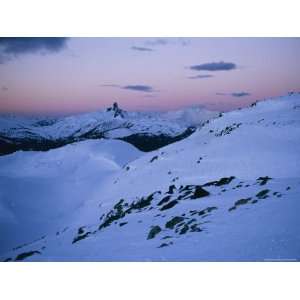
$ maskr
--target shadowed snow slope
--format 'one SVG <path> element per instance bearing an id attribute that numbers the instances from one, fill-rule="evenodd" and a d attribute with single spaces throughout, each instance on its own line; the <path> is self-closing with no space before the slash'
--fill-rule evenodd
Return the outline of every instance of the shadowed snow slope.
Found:
<path id="1" fill-rule="evenodd" d="M 96 140 L 76 143 L 57 149 L 44 152 L 27 152 L 19 151 L 13 154 L 0 157 L 0 240 L 1 250 L 27 241 L 58 229 L 75 214 L 80 214 L 81 207 L 92 198 L 94 193 L 98 193 L 107 177 L 121 169 L 123 165 L 135 159 L 140 156 L 140 152 L 128 143 L 112 140 Z"/>
<path id="2" fill-rule="evenodd" d="M 95 169 L 87 168 L 93 175 L 93 182 L 89 185 L 90 191 L 77 191 L 74 207 L 72 189 L 64 190 L 64 196 L 39 193 L 41 202 L 44 197 L 54 200 L 59 197 L 70 204 L 69 214 L 65 213 L 65 222 L 60 222 L 56 227 L 61 229 L 51 232 L 47 230 L 41 239 L 10 251 L 2 256 L 3 261 L 17 260 L 42 261 L 46 260 L 129 261 L 231 261 L 300 260 L 300 220 L 298 216 L 300 209 L 300 94 L 295 94 L 258 103 L 247 108 L 227 113 L 220 117 L 211 121 L 188 138 L 142 156 L 135 152 L 122 168 L 115 167 L 115 158 L 105 163 L 105 169 L 113 171 L 103 179 L 95 159 Z M 31 179 L 25 163 L 15 165 L 20 166 L 16 174 L 4 170 L 6 179 L 13 177 L 15 187 L 19 182 L 20 173 L 24 174 L 26 180 Z M 79 170 L 82 158 L 78 165 L 72 163 L 72 176 L 84 176 Z M 13 211 L 8 205 L 4 209 L 6 219 L 13 223 Z M 13 165 L 7 160 L 14 156 L 8 156 L 1 161 L 3 169 L 8 165 Z M 32 185 L 39 186 L 43 178 L 39 176 Z M 60 172 L 53 165 L 53 170 L 45 173 L 50 174 Z M 25 195 L 22 203 L 31 201 L 29 196 Z M 26 161 L 24 153 L 17 153 L 22 160 Z M 101 185 L 96 185 L 98 171 Z M 100 161 L 108 159 L 106 155 L 101 155 Z M 12 187 L 8 194 L 15 192 Z"/>

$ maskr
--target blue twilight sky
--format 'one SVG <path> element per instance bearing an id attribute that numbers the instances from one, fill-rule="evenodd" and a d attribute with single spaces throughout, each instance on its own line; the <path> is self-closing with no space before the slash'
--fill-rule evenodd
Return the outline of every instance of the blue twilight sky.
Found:
<path id="1" fill-rule="evenodd" d="M 300 91 L 300 38 L 68 38 L 0 38 L 0 112 L 43 113 L 56 113 L 65 114 L 97 110 L 105 107 L 116 101 L 124 108 L 130 110 L 171 110 L 183 107 L 198 105 L 217 110 L 228 110 L 247 105 L 255 100 L 285 94 L 290 91 Z"/>

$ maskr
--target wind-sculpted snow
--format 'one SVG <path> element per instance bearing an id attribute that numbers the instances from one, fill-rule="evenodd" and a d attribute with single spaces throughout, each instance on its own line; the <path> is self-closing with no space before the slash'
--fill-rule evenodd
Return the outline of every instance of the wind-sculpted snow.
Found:
<path id="1" fill-rule="evenodd" d="M 101 179 L 101 170 L 93 167 L 79 169 L 73 173 L 84 178 L 86 173 L 92 172 L 94 182 L 89 180 L 90 188 L 97 186 L 91 194 L 85 189 L 80 192 L 80 181 L 76 194 L 83 195 L 80 209 L 70 206 L 70 215 L 57 225 L 57 229 L 47 230 L 34 238 L 27 237 L 27 241 L 2 255 L 2 260 L 11 261 L 183 261 L 245 261 L 300 260 L 300 220 L 298 216 L 300 209 L 300 95 L 294 94 L 285 97 L 259 102 L 247 108 L 223 114 L 219 117 L 210 121 L 187 138 L 152 152 L 134 155 L 114 168 L 114 159 L 110 159 L 105 168 L 114 170 Z M 28 172 L 26 165 L 16 163 L 20 166 L 19 172 L 27 178 Z M 71 199 L 75 196 L 68 189 L 63 198 Z M 17 183 L 19 175 L 10 173 Z M 48 195 L 55 202 L 59 191 L 56 195 Z M 35 177 L 35 186 L 42 183 Z M 15 154 L 23 157 L 26 153 L 20 152 Z M 6 160 L 5 168 L 12 163 Z M 41 201 L 46 196 L 40 192 Z M 99 172 L 99 187 L 96 172 Z M 7 220 L 14 216 L 7 214 Z M 53 175 L 57 167 L 53 167 Z M 29 202 L 31 197 L 25 197 Z M 89 152 L 88 148 L 83 152 Z M 77 166 L 75 162 L 71 166 Z"/>

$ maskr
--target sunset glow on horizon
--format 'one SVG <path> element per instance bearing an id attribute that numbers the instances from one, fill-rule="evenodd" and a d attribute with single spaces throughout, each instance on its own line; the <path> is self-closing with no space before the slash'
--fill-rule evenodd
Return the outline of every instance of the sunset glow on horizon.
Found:
<path id="1" fill-rule="evenodd" d="M 68 114 L 99 110 L 111 105 L 116 100 L 122 108 L 129 110 L 172 110 L 192 106 L 202 106 L 214 110 L 228 110 L 249 105 L 256 100 L 283 95 L 293 91 L 300 91 L 300 38 L 68 38 L 0 38 L 0 113 L 21 113 Z"/>

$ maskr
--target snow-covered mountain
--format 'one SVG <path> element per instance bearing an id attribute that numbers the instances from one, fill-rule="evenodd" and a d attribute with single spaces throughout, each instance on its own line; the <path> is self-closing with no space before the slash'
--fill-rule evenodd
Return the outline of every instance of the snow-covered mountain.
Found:
<path id="1" fill-rule="evenodd" d="M 18 152 L 0 157 L 0 180 L 1 186 L 0 203 L 2 244 L 16 245 L 9 251 L 2 246 L 2 260 L 11 261 L 161 261 L 230 261 L 300 260 L 300 200 L 300 94 L 294 94 L 256 103 L 250 107 L 226 113 L 208 122 L 187 138 L 152 152 L 144 153 L 125 142 L 112 140 L 83 141 L 45 152 Z"/>
<path id="2" fill-rule="evenodd" d="M 4 116 L 0 117 L 0 154 L 7 154 L 19 150 L 47 150 L 55 148 L 71 143 L 88 139 L 111 138 L 124 140 L 145 151 L 153 150 L 170 143 L 184 138 L 192 133 L 195 127 L 203 125 L 206 121 L 217 116 L 219 113 L 208 111 L 202 108 L 194 108 L 168 113 L 152 112 L 148 113 L 144 112 L 127 112 L 119 108 L 116 102 L 113 106 L 103 111 L 89 113 L 61 118 L 50 118 L 34 117 L 30 118 L 11 116 Z"/>

